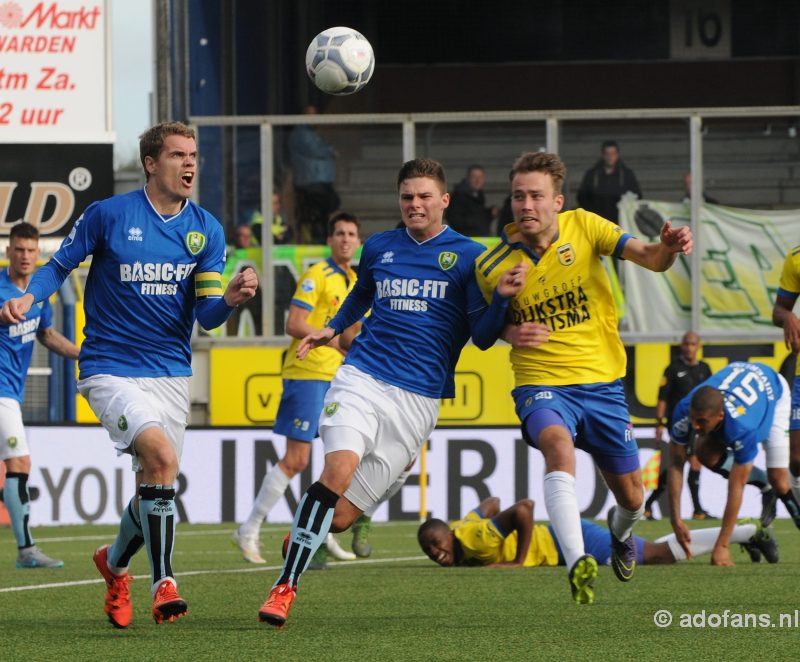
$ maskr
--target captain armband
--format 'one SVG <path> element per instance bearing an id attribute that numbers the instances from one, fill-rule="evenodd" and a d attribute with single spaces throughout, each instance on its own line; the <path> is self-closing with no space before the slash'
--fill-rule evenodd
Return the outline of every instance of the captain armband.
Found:
<path id="1" fill-rule="evenodd" d="M 200 300 L 212 297 L 223 296 L 224 292 L 222 286 L 221 274 L 214 272 L 195 273 L 195 291 L 196 299 Z"/>

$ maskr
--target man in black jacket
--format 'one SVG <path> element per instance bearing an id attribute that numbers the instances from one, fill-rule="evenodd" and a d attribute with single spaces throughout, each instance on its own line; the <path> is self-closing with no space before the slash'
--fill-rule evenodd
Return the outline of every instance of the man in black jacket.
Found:
<path id="1" fill-rule="evenodd" d="M 492 222 L 497 215 L 497 207 L 487 207 L 483 188 L 486 180 L 485 172 L 482 166 L 474 164 L 468 167 L 466 175 L 453 190 L 449 207 L 446 212 L 446 221 L 448 225 L 461 234 L 471 237 L 484 237 L 492 235 Z"/>
<path id="2" fill-rule="evenodd" d="M 634 193 L 641 198 L 642 193 L 635 175 L 631 169 L 624 164 L 620 158 L 618 144 L 614 141 L 608 140 L 602 143 L 601 152 L 601 159 L 585 173 L 577 195 L 579 207 L 586 209 L 614 222 L 618 222 L 619 213 L 617 205 L 622 195 L 629 191 Z"/>

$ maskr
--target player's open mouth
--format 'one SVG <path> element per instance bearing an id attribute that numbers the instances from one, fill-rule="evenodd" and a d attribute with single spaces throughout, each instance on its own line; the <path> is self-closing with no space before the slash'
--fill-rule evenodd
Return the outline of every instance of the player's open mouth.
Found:
<path id="1" fill-rule="evenodd" d="M 191 185 L 193 181 L 194 176 L 194 172 L 187 172 L 183 174 L 182 174 L 181 178 L 183 182 L 187 185 Z"/>

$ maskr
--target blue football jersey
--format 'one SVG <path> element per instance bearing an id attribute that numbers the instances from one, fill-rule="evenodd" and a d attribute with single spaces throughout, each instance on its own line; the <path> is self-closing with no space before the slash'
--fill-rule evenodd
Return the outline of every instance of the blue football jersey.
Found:
<path id="1" fill-rule="evenodd" d="M 26 315 L 26 320 L 15 324 L 0 324 L 0 397 L 12 398 L 22 403 L 24 397 L 24 388 L 33 350 L 33 345 L 39 329 L 46 329 L 52 325 L 52 310 L 48 299 L 34 305 Z M 8 269 L 3 269 L 0 273 L 0 307 L 7 300 L 21 296 L 22 292 L 9 278 Z"/>
<path id="2" fill-rule="evenodd" d="M 191 376 L 191 355 L 190 336 L 195 317 L 196 298 L 222 295 L 220 277 L 225 263 L 225 241 L 221 225 L 212 215 L 189 200 L 175 216 L 164 218 L 157 212 L 142 189 L 95 203 L 89 206 L 51 259 L 63 268 L 72 271 L 91 253 L 92 259 L 85 290 L 86 323 L 79 361 L 81 379 L 97 374 L 137 377 Z"/>
<path id="3" fill-rule="evenodd" d="M 693 433 L 689 417 L 690 402 L 695 391 L 704 386 L 711 386 L 721 391 L 724 397 L 725 413 L 720 433 L 722 441 L 733 451 L 735 462 L 741 464 L 752 462 L 758 454 L 758 445 L 768 439 L 774 417 L 776 404 L 784 392 L 775 370 L 764 364 L 747 362 L 733 362 L 696 387 L 679 402 L 674 411 L 671 435 L 674 441 L 681 444 L 688 444 Z"/>
<path id="4" fill-rule="evenodd" d="M 454 396 L 454 372 L 461 350 L 470 336 L 468 314 L 488 307 L 474 279 L 474 261 L 485 247 L 447 227 L 440 234 L 422 243 L 411 237 L 405 228 L 379 233 L 369 238 L 363 246 L 355 288 L 372 295 L 371 311 L 345 360 L 377 379 L 421 395 L 438 398 Z"/>

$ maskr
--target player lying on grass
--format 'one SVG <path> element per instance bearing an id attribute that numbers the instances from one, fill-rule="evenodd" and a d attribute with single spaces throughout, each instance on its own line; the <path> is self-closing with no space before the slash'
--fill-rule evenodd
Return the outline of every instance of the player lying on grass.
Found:
<path id="1" fill-rule="evenodd" d="M 419 526 L 418 541 L 422 549 L 430 559 L 442 566 L 520 566 L 527 567 L 564 565 L 565 561 L 551 526 L 535 524 L 533 518 L 534 502 L 527 498 L 500 512 L 500 498 L 488 497 L 462 519 L 449 525 L 440 519 L 430 519 Z M 778 562 L 778 546 L 770 529 L 763 528 L 757 523 L 738 524 L 734 529 L 732 540 L 749 552 L 752 560 L 760 561 L 762 553 L 769 563 Z M 687 555 L 673 533 L 650 542 L 636 535 L 637 562 L 644 564 L 670 564 L 687 559 Z M 609 529 L 584 519 L 581 520 L 584 543 L 601 565 L 609 565 L 611 556 L 611 541 Z M 691 556 L 710 554 L 719 532 L 718 527 L 692 530 Z"/>

